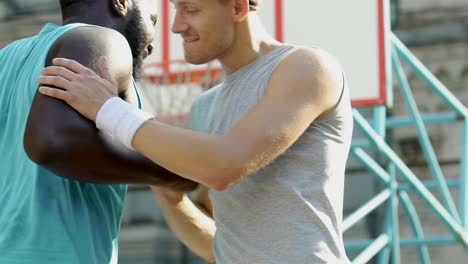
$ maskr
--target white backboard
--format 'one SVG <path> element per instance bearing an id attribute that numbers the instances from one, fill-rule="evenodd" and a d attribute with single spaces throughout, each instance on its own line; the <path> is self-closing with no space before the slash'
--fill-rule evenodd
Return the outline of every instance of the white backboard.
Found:
<path id="1" fill-rule="evenodd" d="M 387 12 L 386 8 L 387 0 L 361 0 L 357 1 L 343 0 L 263 0 L 260 9 L 259 14 L 268 32 L 279 40 L 286 43 L 322 48 L 336 56 L 342 64 L 349 82 L 353 106 L 369 106 L 385 104 L 386 100 L 386 34 Z M 175 10 L 169 0 L 160 0 L 160 19 L 157 28 L 157 37 L 155 41 L 156 50 L 154 55 L 149 59 L 149 63 L 167 63 L 163 73 L 157 72 L 158 74 L 178 72 L 177 65 L 166 62 L 184 60 L 183 59 L 182 41 L 180 37 L 171 33 L 170 29 Z M 204 66 L 193 66 L 194 70 L 202 70 Z"/>

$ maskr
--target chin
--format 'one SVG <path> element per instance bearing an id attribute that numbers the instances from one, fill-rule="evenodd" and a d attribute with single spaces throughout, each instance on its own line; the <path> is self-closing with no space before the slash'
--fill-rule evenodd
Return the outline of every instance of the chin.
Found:
<path id="1" fill-rule="evenodd" d="M 209 60 L 205 60 L 201 58 L 195 58 L 186 56 L 185 59 L 188 63 L 195 65 L 200 65 L 205 64 L 211 61 Z"/>
<path id="2" fill-rule="evenodd" d="M 200 65 L 208 63 L 216 59 L 218 57 L 216 56 L 191 56 L 191 55 L 186 53 L 184 57 L 185 57 L 185 59 L 188 63 L 196 65 Z"/>

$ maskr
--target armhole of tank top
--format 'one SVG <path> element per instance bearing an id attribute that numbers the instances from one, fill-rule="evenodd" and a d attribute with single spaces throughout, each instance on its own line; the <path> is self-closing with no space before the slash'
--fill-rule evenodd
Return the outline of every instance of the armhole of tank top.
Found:
<path id="1" fill-rule="evenodd" d="M 43 56 L 43 64 L 45 68 L 47 66 L 47 62 L 49 58 L 50 55 L 51 57 L 51 52 L 53 52 L 55 48 L 58 48 L 59 42 L 69 33 L 79 26 L 72 26 L 66 25 L 61 27 L 59 36 L 53 36 L 52 38 L 53 42 L 45 47 L 44 47 L 46 50 L 47 51 L 44 58 Z M 30 80 L 33 81 L 37 81 L 35 80 Z"/>
<path id="2" fill-rule="evenodd" d="M 335 112 L 336 110 L 340 105 L 343 99 L 345 90 L 346 88 L 346 79 L 343 69 L 342 72 L 342 83 L 341 92 L 339 97 L 335 104 L 334 103 L 333 107 L 319 115 L 316 120 L 320 120 L 325 119 Z"/>
<path id="3" fill-rule="evenodd" d="M 47 52 L 46 57 L 44 61 L 44 67 L 47 62 L 48 57 L 49 59 L 50 54 L 56 46 L 60 41 L 74 30 L 81 27 L 93 27 L 93 25 L 81 24 L 68 24 L 70 25 L 61 26 L 64 27 L 60 30 L 63 30 L 58 37 L 56 37 L 52 44 L 49 46 Z"/>
<path id="4" fill-rule="evenodd" d="M 133 88 L 136 94 L 137 99 L 138 109 L 142 109 L 143 105 L 142 106 L 142 102 L 139 91 L 138 90 L 138 86 L 134 78 L 132 76 L 132 80 Z"/>
<path id="5" fill-rule="evenodd" d="M 264 80 L 266 80 L 264 86 L 261 88 L 263 89 L 259 89 L 257 95 L 257 100 L 259 101 L 265 95 L 265 91 L 267 88 L 270 82 L 272 76 L 275 71 L 280 63 L 290 55 L 299 49 L 299 47 L 291 44 L 284 44 L 284 47 L 290 48 L 290 50 L 286 50 L 285 54 L 280 55 L 283 57 L 281 59 L 277 61 L 275 65 L 271 69 L 268 74 L 268 77 Z"/>

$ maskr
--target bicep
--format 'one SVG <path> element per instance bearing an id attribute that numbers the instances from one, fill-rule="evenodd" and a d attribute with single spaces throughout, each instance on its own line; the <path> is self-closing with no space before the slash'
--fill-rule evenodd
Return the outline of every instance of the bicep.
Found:
<path id="1" fill-rule="evenodd" d="M 231 146 L 237 146 L 238 150 L 237 155 L 237 160 L 241 160 L 240 165 L 246 169 L 245 174 L 249 174 L 257 170 L 270 162 L 290 147 L 295 142 L 311 123 L 315 119 L 321 114 L 321 107 L 305 102 L 304 98 L 298 98 L 290 94 L 286 97 L 282 97 L 275 95 L 267 95 L 245 116 L 241 120 L 227 136 L 230 139 L 235 143 Z"/>
<path id="2" fill-rule="evenodd" d="M 335 72 L 330 74 L 319 65 L 305 70 L 299 70 L 288 63 L 295 63 L 294 56 L 291 62 L 286 61 L 283 65 L 280 65 L 271 78 L 265 94 L 258 104 L 245 116 L 238 123 L 226 136 L 233 140 L 238 148 L 238 155 L 243 159 L 242 163 L 248 174 L 257 170 L 270 162 L 293 145 L 295 141 L 299 138 L 315 119 L 328 110 L 337 101 L 341 85 L 341 79 L 335 78 Z"/>
<path id="3" fill-rule="evenodd" d="M 30 111 L 26 126 L 24 137 L 24 146 L 26 151 L 32 159 L 41 159 L 40 156 L 46 151 L 53 151 L 54 147 L 61 148 L 63 144 L 67 144 L 67 139 L 72 139 L 75 141 L 88 141 L 95 143 L 100 140 L 94 124 L 82 116 L 64 102 L 50 97 L 45 96 L 36 91 Z M 46 62 L 46 67 L 52 65 L 52 60 L 57 57 L 72 59 L 92 69 L 95 69 L 96 57 L 102 55 L 109 56 L 109 51 L 102 42 L 95 43 L 91 40 L 79 41 L 73 39 L 80 36 L 78 31 L 78 35 L 71 33 L 66 33 L 50 50 Z"/>

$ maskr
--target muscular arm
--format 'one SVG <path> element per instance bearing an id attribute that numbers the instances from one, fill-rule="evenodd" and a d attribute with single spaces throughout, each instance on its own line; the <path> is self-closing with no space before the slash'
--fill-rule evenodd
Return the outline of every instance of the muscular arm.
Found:
<path id="1" fill-rule="evenodd" d="M 343 78 L 341 69 L 335 59 L 324 52 L 314 49 L 302 48 L 293 53 L 282 61 L 272 74 L 264 95 L 257 105 L 250 110 L 232 129 L 223 135 L 202 133 L 169 126 L 155 120 L 146 121 L 135 133 L 131 144 L 137 150 L 156 163 L 185 178 L 201 183 L 210 188 L 222 191 L 271 162 L 293 145 L 296 141 L 315 119 L 331 110 L 338 103 L 343 87 Z M 88 96 L 93 95 L 93 89 L 87 88 L 90 84 L 112 92 L 112 84 L 105 83 L 87 68 L 72 60 L 57 60 L 57 65 L 81 72 L 77 74 L 68 74 L 73 78 L 81 78 L 76 81 L 61 82 L 57 76 L 62 76 L 59 70 L 49 69 L 47 73 L 52 76 L 41 78 L 41 83 L 48 85 L 52 84 L 67 88 L 66 92 L 55 89 L 42 88 L 41 92 L 53 97 L 62 99 L 86 115 L 90 120 L 95 120 L 100 106 L 100 102 L 87 104 Z M 107 94 L 107 98 L 111 98 L 112 94 Z"/>
<path id="2" fill-rule="evenodd" d="M 213 135 L 185 130 L 164 125 L 154 120 L 147 121 L 137 132 L 133 140 L 133 146 L 147 157 L 180 175 L 201 183 L 213 189 L 221 191 L 238 182 L 243 177 L 251 174 L 272 161 L 289 148 L 294 143 L 316 118 L 330 110 L 338 102 L 343 86 L 342 72 L 339 66 L 332 58 L 321 52 L 309 49 L 302 49 L 295 52 L 282 61 L 276 69 L 271 78 L 265 94 L 258 104 L 251 110 L 229 131 L 222 135 Z M 164 146 L 165 152 L 160 151 L 160 146 Z"/>
<path id="3" fill-rule="evenodd" d="M 73 179 L 97 183 L 123 183 L 146 184 L 163 186 L 185 191 L 194 189 L 198 184 L 180 177 L 161 167 L 136 152 L 114 143 L 99 133 L 94 124 L 86 119 L 62 101 L 45 96 L 37 92 L 34 99 L 27 123 L 24 138 L 25 151 L 32 160 L 60 176 Z M 131 86 L 132 59 L 130 50 L 126 41 L 121 35 L 111 30 L 100 28 L 85 27 L 73 30 L 62 37 L 51 49 L 48 55 L 46 65 L 51 65 L 52 58 L 61 57 L 74 59 L 94 70 L 97 57 L 104 55 L 108 57 L 111 73 L 115 78 L 120 87 L 121 94 L 125 94 L 127 88 Z"/>

